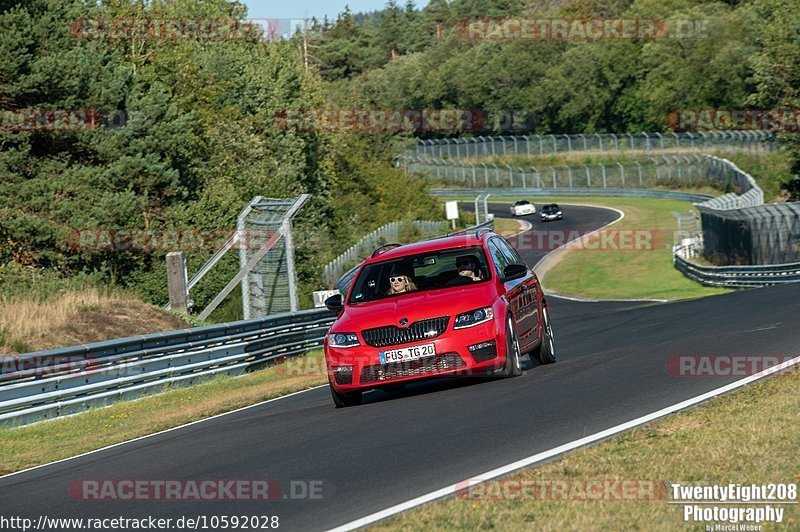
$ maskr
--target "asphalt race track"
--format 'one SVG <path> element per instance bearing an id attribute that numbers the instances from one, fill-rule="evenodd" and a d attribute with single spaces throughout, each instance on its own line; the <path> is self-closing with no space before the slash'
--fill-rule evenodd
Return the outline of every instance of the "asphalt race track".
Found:
<path id="1" fill-rule="evenodd" d="M 549 366 L 527 363 L 524 377 L 513 379 L 435 380 L 408 386 L 404 392 L 367 394 L 363 406 L 336 410 L 325 387 L 75 459 L 0 479 L 0 500 L 5 514 L 29 517 L 142 517 L 171 518 L 219 515 L 278 515 L 281 530 L 326 530 L 434 490 L 702 394 L 739 378 L 672 376 L 664 366 L 667 359 L 676 355 L 749 354 L 796 355 L 800 344 L 800 286 L 792 285 L 675 303 L 581 303 L 555 298 L 550 300 L 559 362 Z M 68 493 L 69 484 L 80 479 L 276 479 L 286 486 L 292 481 L 322 480 L 321 500 L 280 500 L 272 502 L 91 502 L 75 500 Z M 564 221 L 551 223 L 547 228 L 593 229 L 613 221 L 618 213 L 590 208 L 566 207 Z M 534 265 L 544 252 L 524 251 L 526 260 Z M 507 214 L 507 205 L 493 205 L 499 215 Z M 536 231 L 540 221 L 531 216 Z"/>

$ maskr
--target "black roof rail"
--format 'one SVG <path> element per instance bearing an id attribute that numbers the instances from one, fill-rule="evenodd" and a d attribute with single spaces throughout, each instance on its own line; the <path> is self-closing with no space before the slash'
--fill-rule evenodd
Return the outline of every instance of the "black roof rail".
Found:
<path id="1" fill-rule="evenodd" d="M 492 229 L 485 227 L 480 228 L 468 228 L 452 232 L 447 234 L 446 236 L 466 235 L 467 234 L 474 233 L 478 238 L 487 232 L 492 232 Z"/>
<path id="2" fill-rule="evenodd" d="M 402 246 L 402 244 L 398 243 L 389 243 L 391 244 L 386 244 L 377 248 L 372 254 L 370 258 L 375 257 L 391 249 L 393 249 Z"/>

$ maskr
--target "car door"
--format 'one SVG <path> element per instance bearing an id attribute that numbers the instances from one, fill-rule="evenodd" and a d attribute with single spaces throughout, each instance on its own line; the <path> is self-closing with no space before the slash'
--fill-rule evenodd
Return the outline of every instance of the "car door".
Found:
<path id="1" fill-rule="evenodd" d="M 517 305 L 517 315 L 516 320 L 518 324 L 517 334 L 519 339 L 521 349 L 526 350 L 532 347 L 539 337 L 539 312 L 537 298 L 537 279 L 529 270 L 526 276 L 515 281 L 515 286 Z M 527 265 L 516 250 L 505 239 L 497 238 L 496 244 L 505 257 L 508 264 L 518 264 Z"/>
<path id="2" fill-rule="evenodd" d="M 523 279 L 516 279 L 507 282 L 503 281 L 504 291 L 504 295 L 511 311 L 515 332 L 522 348 L 523 344 L 521 336 L 525 331 L 525 324 L 522 320 L 525 311 L 523 298 L 524 294 L 523 285 Z M 503 242 L 500 238 L 494 237 L 489 240 L 488 245 L 491 257 L 497 271 L 498 278 L 502 280 L 504 271 L 507 265 L 514 264 L 514 258 L 503 246 Z"/>

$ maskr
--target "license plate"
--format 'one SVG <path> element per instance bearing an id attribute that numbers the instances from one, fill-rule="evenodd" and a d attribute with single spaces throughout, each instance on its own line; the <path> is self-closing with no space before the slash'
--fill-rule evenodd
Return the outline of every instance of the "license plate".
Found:
<path id="1" fill-rule="evenodd" d="M 414 360 L 436 355 L 435 344 L 431 343 L 422 345 L 397 349 L 393 350 L 380 352 L 380 360 L 381 364 L 384 364 Z"/>

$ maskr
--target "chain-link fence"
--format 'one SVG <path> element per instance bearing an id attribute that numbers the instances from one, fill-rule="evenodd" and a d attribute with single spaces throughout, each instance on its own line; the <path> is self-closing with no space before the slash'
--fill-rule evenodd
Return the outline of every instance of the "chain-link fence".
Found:
<path id="1" fill-rule="evenodd" d="M 423 234 L 439 234 L 447 231 L 448 221 L 396 221 L 382 226 L 364 237 L 324 267 L 324 276 L 326 285 L 329 289 L 336 283 L 349 268 L 358 263 L 366 256 L 370 254 L 381 245 L 399 241 L 402 231 L 411 229 Z"/>
<path id="2" fill-rule="evenodd" d="M 422 157 L 441 159 L 458 159 L 491 157 L 511 155 L 541 156 L 569 152 L 580 152 L 604 154 L 615 154 L 618 158 L 622 153 L 632 156 L 638 155 L 643 156 L 657 155 L 661 152 L 702 152 L 711 150 L 760 152 L 773 150 L 776 145 L 775 136 L 765 131 L 731 131 L 724 132 L 669 133 L 546 135 L 504 136 L 487 136 L 426 140 L 422 140 L 405 155 L 409 161 Z"/>
<path id="3" fill-rule="evenodd" d="M 497 188 L 501 187 L 546 189 L 598 188 L 645 188 L 670 185 L 676 179 L 684 186 L 702 186 L 707 176 L 708 162 L 702 154 L 682 156 L 664 156 L 639 162 L 566 166 L 515 167 L 508 165 L 457 162 L 441 159 L 422 158 L 418 161 L 407 163 L 408 171 L 424 172 L 449 185 L 474 188 Z"/>

